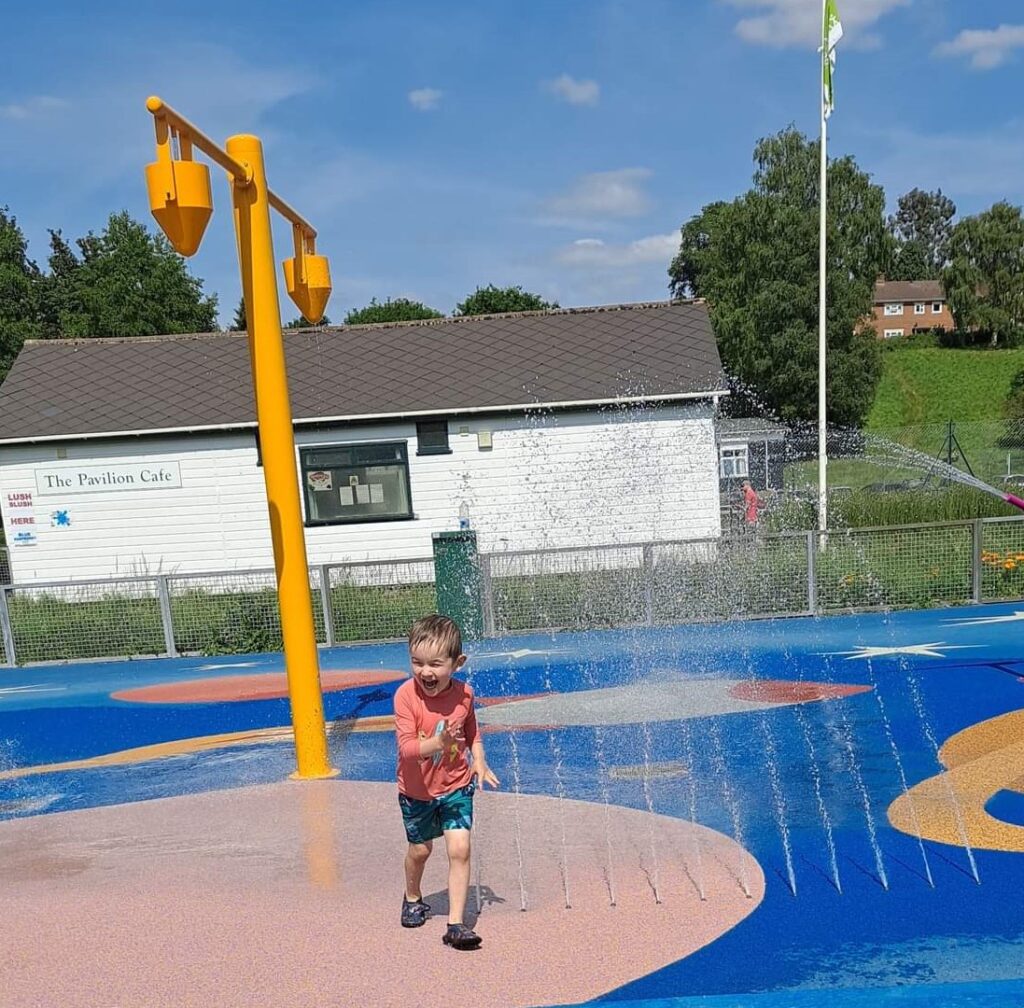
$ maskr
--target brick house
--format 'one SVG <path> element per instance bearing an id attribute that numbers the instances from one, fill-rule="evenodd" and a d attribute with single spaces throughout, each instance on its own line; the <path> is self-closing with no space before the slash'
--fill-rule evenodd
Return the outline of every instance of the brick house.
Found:
<path id="1" fill-rule="evenodd" d="M 869 321 L 878 338 L 889 339 L 910 335 L 915 332 L 938 329 L 952 331 L 955 325 L 941 282 L 937 280 L 905 281 L 888 281 L 881 276 L 874 286 L 872 313 Z"/>

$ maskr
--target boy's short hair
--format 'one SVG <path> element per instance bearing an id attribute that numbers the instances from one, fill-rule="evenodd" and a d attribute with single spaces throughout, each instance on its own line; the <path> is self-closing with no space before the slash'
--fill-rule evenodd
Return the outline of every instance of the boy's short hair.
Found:
<path id="1" fill-rule="evenodd" d="M 424 642 L 436 643 L 442 646 L 447 656 L 453 659 L 458 658 L 462 653 L 461 632 L 457 623 L 449 617 L 434 613 L 423 617 L 413 623 L 409 632 L 409 647 L 412 648 Z"/>

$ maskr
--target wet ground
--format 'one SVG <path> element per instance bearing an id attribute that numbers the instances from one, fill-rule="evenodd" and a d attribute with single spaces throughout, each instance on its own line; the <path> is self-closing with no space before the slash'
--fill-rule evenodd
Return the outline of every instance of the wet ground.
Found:
<path id="1" fill-rule="evenodd" d="M 427 994 L 457 977 L 479 1004 L 535 1006 L 589 1001 L 731 1005 L 925 1003 L 976 1005 L 1024 1003 L 1024 687 L 1024 604 L 963 609 L 508 638 L 471 645 L 469 668 L 489 756 L 504 791 L 479 798 L 475 894 L 485 945 L 468 975 L 439 944 L 440 920 L 412 936 L 396 923 L 403 835 L 391 785 L 395 757 L 389 703 L 406 665 L 398 644 L 335 649 L 321 654 L 331 751 L 341 779 L 316 785 L 283 782 L 294 765 L 279 655 L 48 666 L 0 671 L 0 820 L 0 872 L 4 877 L 2 972 L 22 1005 L 299 1004 L 406 1004 L 412 976 L 425 978 Z M 444 875 L 438 858 L 434 886 L 440 899 Z"/>

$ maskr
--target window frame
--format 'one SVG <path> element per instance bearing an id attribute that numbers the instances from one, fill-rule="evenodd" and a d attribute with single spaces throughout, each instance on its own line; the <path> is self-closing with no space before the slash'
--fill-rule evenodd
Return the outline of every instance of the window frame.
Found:
<path id="1" fill-rule="evenodd" d="M 719 479 L 738 479 L 749 478 L 749 444 L 735 444 L 719 444 Z M 736 471 L 729 473 L 725 472 L 726 462 L 735 463 L 742 461 L 742 471 Z"/>
<path id="2" fill-rule="evenodd" d="M 883 332 L 883 339 L 889 339 L 902 338 L 904 335 L 904 329 L 885 329 Z"/>
<path id="3" fill-rule="evenodd" d="M 904 307 L 903 303 L 888 302 L 884 304 L 884 316 L 889 317 L 902 316 L 904 313 Z"/>
<path id="4" fill-rule="evenodd" d="M 416 422 L 416 456 L 424 456 L 454 454 L 450 444 L 450 432 L 447 418 L 428 418 Z M 422 440 L 421 428 L 427 425 L 443 425 L 444 445 L 423 445 Z"/>
<path id="5" fill-rule="evenodd" d="M 298 446 L 299 456 L 299 474 L 303 498 L 305 527 L 345 526 L 415 520 L 412 493 L 407 440 L 394 440 L 381 441 L 349 442 L 304 445 Z M 311 453 L 370 447 L 374 448 L 397 447 L 401 451 L 398 462 L 365 463 L 358 465 L 328 467 L 334 469 L 365 469 L 377 465 L 401 464 L 404 469 L 405 487 L 409 510 L 403 514 L 375 515 L 358 515 L 351 518 L 338 517 L 321 519 L 313 518 L 310 497 L 311 491 L 306 477 L 308 472 L 321 470 L 327 467 L 310 465 L 305 461 Z"/>
<path id="6" fill-rule="evenodd" d="M 941 314 L 943 309 L 943 302 L 939 301 L 933 301 L 931 304 L 931 314 Z"/>
<path id="7" fill-rule="evenodd" d="M 914 307 L 914 314 L 923 316 L 926 312 L 926 303 L 920 302 L 915 302 Z"/>

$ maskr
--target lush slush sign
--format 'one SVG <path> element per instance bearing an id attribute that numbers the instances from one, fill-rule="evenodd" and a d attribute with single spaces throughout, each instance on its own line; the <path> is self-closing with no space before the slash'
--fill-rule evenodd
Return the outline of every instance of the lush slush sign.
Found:
<path id="1" fill-rule="evenodd" d="M 175 488 L 181 486 L 180 468 L 177 462 L 71 466 L 36 469 L 37 492 L 41 495 L 62 495 L 95 492 L 113 492 L 152 489 Z"/>

